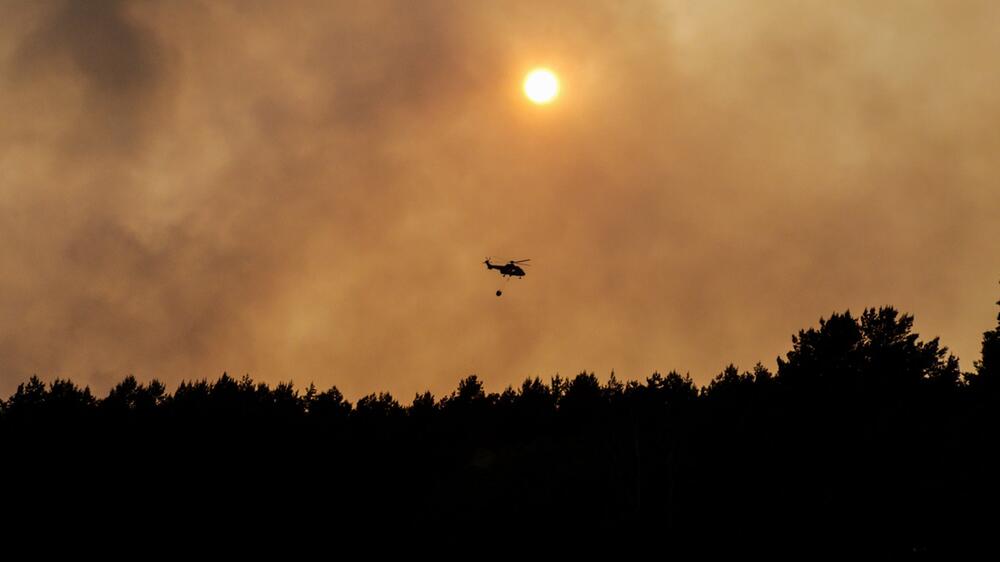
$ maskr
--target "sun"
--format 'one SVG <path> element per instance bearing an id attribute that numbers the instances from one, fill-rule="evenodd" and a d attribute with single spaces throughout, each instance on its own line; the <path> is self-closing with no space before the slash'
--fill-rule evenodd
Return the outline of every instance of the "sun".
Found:
<path id="1" fill-rule="evenodd" d="M 557 77 L 551 70 L 544 68 L 537 68 L 528 73 L 524 79 L 523 88 L 525 94 L 529 100 L 536 104 L 547 104 L 553 101 L 557 96 L 559 92 L 559 81 Z"/>

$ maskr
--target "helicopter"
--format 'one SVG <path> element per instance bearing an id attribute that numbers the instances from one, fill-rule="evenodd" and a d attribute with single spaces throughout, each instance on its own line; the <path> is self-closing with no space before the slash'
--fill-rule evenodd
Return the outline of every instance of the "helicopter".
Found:
<path id="1" fill-rule="evenodd" d="M 487 267 L 487 269 L 497 269 L 503 277 L 525 277 L 525 272 L 520 265 L 530 261 L 530 259 L 518 260 L 510 260 L 507 264 L 501 265 L 491 264 L 489 257 L 483 262 Z"/>
<path id="2" fill-rule="evenodd" d="M 488 270 L 493 269 L 499 270 L 502 277 L 516 277 L 521 278 L 527 275 L 520 265 L 530 261 L 530 259 L 518 260 L 511 260 L 506 264 L 500 265 L 492 264 L 488 257 L 484 262 Z M 497 298 L 502 295 L 502 291 L 498 289 L 496 293 Z"/>

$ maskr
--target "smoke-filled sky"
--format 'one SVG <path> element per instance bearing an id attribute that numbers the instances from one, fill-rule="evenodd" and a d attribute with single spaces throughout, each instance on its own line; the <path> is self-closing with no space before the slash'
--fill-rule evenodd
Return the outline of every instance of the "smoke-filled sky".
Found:
<path id="1" fill-rule="evenodd" d="M 580 1 L 174 1 L 152 2 L 2 0 L 0 18 L 0 396 L 31 375 L 69 377 L 101 394 L 126 374 L 168 382 L 248 373 L 257 380 L 338 387 L 350 398 L 388 390 L 405 402 L 417 391 L 450 392 L 461 378 L 476 372 L 493 391 L 531 376 L 574 375 L 583 370 L 630 379 L 675 369 L 704 384 L 728 363 L 771 365 L 791 347 L 790 335 L 835 311 L 890 304 L 913 314 L 922 337 L 940 336 L 970 370 L 984 331 L 995 326 L 1000 256 L 1000 2 L 986 1 Z M 529 104 L 520 91 L 522 77 L 536 65 L 554 69 L 563 84 L 560 97 L 547 107 Z M 532 258 L 526 279 L 505 282 L 481 263 L 488 255 L 496 261 Z"/>

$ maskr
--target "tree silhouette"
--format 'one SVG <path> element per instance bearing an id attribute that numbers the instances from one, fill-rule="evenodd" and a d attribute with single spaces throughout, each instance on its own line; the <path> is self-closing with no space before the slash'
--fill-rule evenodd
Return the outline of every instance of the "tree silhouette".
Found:
<path id="1" fill-rule="evenodd" d="M 976 375 L 971 380 L 985 392 L 992 393 L 1000 392 L 1000 313 L 997 317 L 998 324 L 996 328 L 983 334 L 981 359 L 975 363 Z M 1000 305 L 1000 300 L 995 304 Z"/>
<path id="2" fill-rule="evenodd" d="M 350 402 L 344 399 L 343 395 L 335 386 L 321 393 L 316 394 L 315 386 L 311 385 L 305 397 L 304 406 L 311 418 L 320 421 L 325 424 L 334 424 L 346 422 L 352 410 L 352 406 Z"/>
<path id="3" fill-rule="evenodd" d="M 1000 495 L 997 439 L 1000 434 L 1000 325 L 983 335 L 983 354 L 974 373 L 960 374 L 957 360 L 935 339 L 924 341 L 913 330 L 913 317 L 886 307 L 834 314 L 796 335 L 774 373 L 760 363 L 746 372 L 731 364 L 700 389 L 688 375 L 654 373 L 643 380 L 601 379 L 585 371 L 572 378 L 526 378 L 521 385 L 491 394 L 476 374 L 459 380 L 456 390 L 438 399 L 424 391 L 405 407 L 388 393 L 372 393 L 351 404 L 335 386 L 321 392 L 312 384 L 302 393 L 290 382 L 270 386 L 247 377 L 184 381 L 170 394 L 161 382 L 125 377 L 101 400 L 63 378 L 47 384 L 34 375 L 0 405 L 1 471 L 9 486 L 3 498 L 6 511 L 27 520 L 55 509 L 89 509 L 96 497 L 152 524 L 164 524 L 174 512 L 207 528 L 222 518 L 322 530 L 352 525 L 425 527 L 457 533 L 513 526 L 549 530 L 557 540 L 584 529 L 651 530 L 663 550 L 690 554 L 800 553 L 969 554 L 992 546 Z M 14 484 L 39 481 L 64 483 L 45 487 Z"/>
<path id="4" fill-rule="evenodd" d="M 123 415 L 128 412 L 144 415 L 150 415 L 166 400 L 166 387 L 156 379 L 152 380 L 148 385 L 141 384 L 133 375 L 129 375 L 119 383 L 112 388 L 108 395 L 100 403 L 101 409 L 110 410 L 119 415 Z"/>

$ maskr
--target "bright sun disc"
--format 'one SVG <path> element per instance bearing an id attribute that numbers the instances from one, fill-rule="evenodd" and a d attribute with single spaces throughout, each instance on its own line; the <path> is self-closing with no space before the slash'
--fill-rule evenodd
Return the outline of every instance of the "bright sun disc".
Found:
<path id="1" fill-rule="evenodd" d="M 525 94 L 533 103 L 540 104 L 546 104 L 555 99 L 559 91 L 559 83 L 558 79 L 554 73 L 547 69 L 535 69 L 528 74 L 525 78 L 523 88 Z"/>

